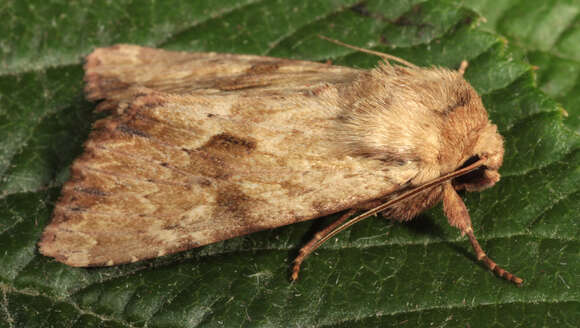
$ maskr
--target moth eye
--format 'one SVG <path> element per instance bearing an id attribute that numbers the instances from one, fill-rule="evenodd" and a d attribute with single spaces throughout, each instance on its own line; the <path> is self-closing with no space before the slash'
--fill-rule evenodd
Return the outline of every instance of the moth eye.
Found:
<path id="1" fill-rule="evenodd" d="M 456 185 L 479 184 L 485 177 L 485 172 L 486 168 L 485 166 L 481 166 L 475 170 L 463 175 L 456 178 L 452 181 Z M 477 154 L 469 158 L 459 167 L 456 169 L 460 169 L 466 167 L 471 164 L 477 162 L 480 158 Z"/>
<path id="2" fill-rule="evenodd" d="M 477 162 L 480 158 L 480 156 L 478 155 L 473 155 L 462 164 L 458 169 L 460 169 L 468 166 L 473 163 Z"/>

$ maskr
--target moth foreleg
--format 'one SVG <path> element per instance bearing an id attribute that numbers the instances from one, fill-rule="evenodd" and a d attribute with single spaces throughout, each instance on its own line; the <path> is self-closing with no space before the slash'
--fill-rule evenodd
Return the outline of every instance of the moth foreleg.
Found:
<path id="1" fill-rule="evenodd" d="M 522 284 L 523 280 L 500 267 L 491 259 L 487 256 L 478 242 L 474 234 L 471 222 L 466 206 L 453 187 L 451 183 L 446 183 L 444 186 L 444 197 L 443 195 L 444 210 L 450 224 L 451 225 L 460 229 L 462 234 L 463 235 L 467 235 L 476 254 L 478 260 L 482 262 L 493 272 L 497 274 L 497 275 L 518 285 Z"/>
<path id="2" fill-rule="evenodd" d="M 304 246 L 300 249 L 299 253 L 294 262 L 291 278 L 294 281 L 298 279 L 298 275 L 300 270 L 300 266 L 307 256 L 316 250 L 320 246 L 319 241 L 323 239 L 327 235 L 343 223 L 355 213 L 357 209 L 350 209 L 345 213 L 337 220 L 322 230 L 316 233 L 312 239 Z"/>
<path id="3" fill-rule="evenodd" d="M 520 286 L 523 282 L 523 279 L 520 278 L 507 271 L 499 266 L 496 262 L 489 258 L 483 250 L 475 237 L 472 229 L 465 232 L 469 238 L 473 248 L 475 250 L 478 260 L 483 262 L 491 271 L 495 273 L 499 276 Z"/>

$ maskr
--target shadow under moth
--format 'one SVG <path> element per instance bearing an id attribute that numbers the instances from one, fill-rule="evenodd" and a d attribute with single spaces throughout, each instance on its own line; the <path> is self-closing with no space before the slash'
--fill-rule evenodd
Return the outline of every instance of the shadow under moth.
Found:
<path id="1" fill-rule="evenodd" d="M 517 284 L 524 281 L 500 267 L 485 254 L 475 237 L 468 211 L 457 191 L 478 191 L 493 186 L 498 180 L 504 152 L 502 138 L 490 120 L 478 94 L 463 77 L 466 62 L 456 71 L 438 67 L 422 68 L 393 56 L 344 45 L 383 57 L 375 69 L 365 70 L 320 63 L 249 55 L 174 52 L 131 45 L 98 48 L 85 59 L 86 98 L 93 101 L 102 100 L 96 110 L 111 112 L 109 116 L 95 122 L 82 154 L 72 165 L 70 179 L 64 185 L 51 222 L 44 231 L 39 246 L 40 252 L 70 266 L 110 266 L 158 257 L 265 229 L 270 229 L 339 212 L 345 213 L 337 221 L 318 233 L 301 250 L 294 263 L 292 279 L 296 280 L 302 261 L 325 241 L 360 220 L 379 213 L 399 221 L 409 220 L 441 201 L 449 223 L 468 236 L 479 260 L 498 275 Z M 364 213 L 349 220 L 358 210 Z"/>

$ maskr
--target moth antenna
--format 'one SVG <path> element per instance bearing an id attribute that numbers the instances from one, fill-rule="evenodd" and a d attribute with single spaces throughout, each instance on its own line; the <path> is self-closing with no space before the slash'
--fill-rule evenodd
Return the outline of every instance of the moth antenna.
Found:
<path id="1" fill-rule="evenodd" d="M 332 39 L 322 35 L 318 35 L 318 37 L 325 40 L 347 48 L 374 55 L 378 56 L 384 59 L 388 62 L 389 59 L 397 62 L 412 68 L 417 68 L 417 66 L 401 58 L 388 54 L 371 50 L 350 45 L 334 39 Z"/>
<path id="2" fill-rule="evenodd" d="M 350 210 L 340 218 L 329 226 L 317 233 L 311 241 L 301 248 L 294 262 L 292 277 L 293 282 L 297 279 L 301 264 L 309 254 L 313 252 L 325 242 L 344 230 L 357 223 L 369 217 L 379 213 L 396 203 L 411 197 L 425 190 L 441 184 L 449 180 L 473 171 L 484 165 L 486 158 L 484 157 L 465 167 L 452 172 L 435 179 L 422 185 L 407 191 L 396 197 L 359 215 L 345 223 L 344 222 L 357 210 L 353 209 Z"/>

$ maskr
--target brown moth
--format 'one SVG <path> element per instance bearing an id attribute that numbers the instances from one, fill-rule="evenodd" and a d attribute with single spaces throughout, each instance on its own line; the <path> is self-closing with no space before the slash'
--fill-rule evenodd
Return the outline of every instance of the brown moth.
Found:
<path id="1" fill-rule="evenodd" d="M 85 68 L 86 93 L 89 100 L 103 100 L 96 108 L 112 114 L 96 122 L 81 155 L 72 165 L 70 180 L 64 184 L 51 224 L 46 227 L 39 244 L 41 253 L 71 266 L 109 266 L 153 258 L 247 234 L 344 211 L 340 219 L 316 235 L 301 251 L 295 262 L 292 278 L 296 280 L 302 260 L 322 243 L 354 223 L 377 213 L 401 221 L 408 220 L 442 200 L 449 223 L 468 236 L 479 259 L 493 272 L 519 285 L 523 280 L 500 268 L 488 258 L 475 238 L 468 212 L 457 190 L 477 191 L 493 186 L 498 180 L 504 152 L 502 138 L 490 121 L 478 94 L 463 77 L 464 64 L 458 72 L 439 67 L 421 68 L 395 57 L 357 48 L 384 57 L 375 69 L 365 70 L 312 62 L 247 55 L 175 52 L 129 45 L 97 49 L 87 57 Z M 366 212 L 349 221 L 351 215 L 361 210 Z M 391 65 L 390 59 L 403 65 Z"/>

